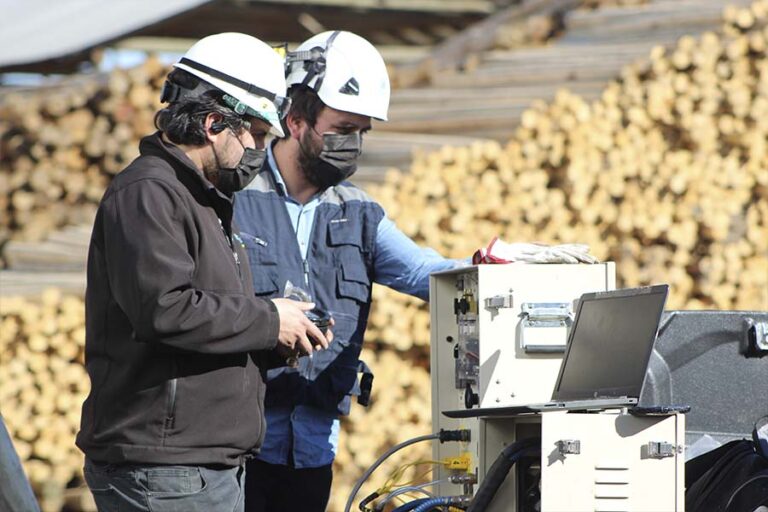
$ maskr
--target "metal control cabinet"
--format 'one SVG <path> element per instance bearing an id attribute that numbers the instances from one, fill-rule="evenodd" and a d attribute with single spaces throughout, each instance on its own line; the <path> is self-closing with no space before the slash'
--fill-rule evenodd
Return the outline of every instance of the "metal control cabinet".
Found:
<path id="1" fill-rule="evenodd" d="M 637 417 L 615 410 L 596 413 L 547 412 L 541 415 L 542 426 L 541 487 L 541 512 L 579 512 L 589 510 L 619 512 L 684 512 L 684 459 L 685 417 L 681 414 L 659 417 Z"/>
<path id="2" fill-rule="evenodd" d="M 497 457 L 509 445 L 524 438 L 541 437 L 541 455 L 520 460 L 512 469 L 497 492 L 486 512 L 584 512 L 684 512 L 684 459 L 685 415 L 635 417 L 619 409 L 586 413 L 553 411 L 534 415 L 463 420 L 463 426 L 471 428 L 477 451 L 477 459 L 473 470 L 481 483 Z M 437 490 L 440 496 L 460 495 L 467 491 L 461 487 L 444 484 Z M 537 487 L 541 490 L 532 501 L 530 491 Z M 464 443 L 464 449 L 471 449 L 471 443 Z"/>
<path id="3" fill-rule="evenodd" d="M 478 406 L 484 408 L 540 402 L 550 400 L 558 372 L 574 310 L 574 302 L 585 292 L 615 289 L 615 267 L 613 263 L 589 265 L 543 264 L 516 264 L 481 265 L 432 274 L 430 282 L 431 341 L 431 366 L 435 412 Z"/>
<path id="4" fill-rule="evenodd" d="M 514 441 L 517 429 L 530 420 L 481 422 L 477 419 L 448 419 L 441 411 L 480 407 L 499 407 L 548 401 L 552 397 L 576 301 L 585 292 L 615 290 L 615 266 L 611 262 L 593 265 L 573 264 L 530 264 L 480 265 L 436 273 L 430 278 L 432 413 L 434 431 L 466 427 L 472 431 L 472 440 L 460 447 L 455 443 L 435 444 L 433 452 L 436 459 L 465 456 L 470 460 L 471 468 L 482 479 L 487 456 L 493 463 L 498 443 Z M 437 491 L 444 496 L 462 494 L 464 489 L 458 485 L 443 484 Z M 447 471 L 440 467 L 438 478 L 445 478 Z"/>

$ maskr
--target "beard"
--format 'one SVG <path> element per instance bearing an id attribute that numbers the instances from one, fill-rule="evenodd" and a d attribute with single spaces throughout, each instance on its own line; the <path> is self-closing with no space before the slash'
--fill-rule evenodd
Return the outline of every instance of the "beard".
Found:
<path id="1" fill-rule="evenodd" d="M 311 135 L 311 131 L 307 130 L 302 136 L 299 142 L 299 148 L 298 163 L 303 176 L 309 183 L 318 188 L 323 189 L 328 187 L 324 180 L 320 179 L 316 170 L 322 162 L 319 157 L 322 147 L 321 143 L 316 142 Z"/>
<path id="2" fill-rule="evenodd" d="M 315 142 L 308 129 L 299 141 L 300 149 L 298 161 L 302 174 L 309 183 L 322 190 L 335 186 L 350 177 L 355 171 L 357 167 L 356 161 L 361 151 L 361 138 L 359 133 L 345 134 L 323 134 L 321 142 Z"/>
<path id="3" fill-rule="evenodd" d="M 231 167 L 235 165 L 239 159 L 236 155 L 236 151 L 233 150 L 233 141 L 229 138 L 225 138 L 218 148 L 213 143 L 211 146 L 211 151 L 207 159 L 203 161 L 203 172 L 205 176 L 214 186 L 217 184 L 221 169 Z"/>
<path id="4" fill-rule="evenodd" d="M 266 157 L 265 149 L 247 148 L 235 136 L 234 141 L 226 138 L 220 155 L 216 148 L 212 147 L 212 156 L 209 162 L 203 166 L 203 172 L 207 179 L 221 192 L 230 197 L 236 192 L 241 190 L 251 182 L 259 172 Z"/>

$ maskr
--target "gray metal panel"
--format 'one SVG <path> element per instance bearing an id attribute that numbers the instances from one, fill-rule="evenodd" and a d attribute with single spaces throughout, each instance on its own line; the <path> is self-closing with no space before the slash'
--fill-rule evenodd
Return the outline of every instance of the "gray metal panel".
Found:
<path id="1" fill-rule="evenodd" d="M 82 51 L 132 32 L 146 26 L 206 3 L 211 0 L 44 0 L 0 0 L 0 67 L 47 60 L 64 56 Z"/>
<path id="2" fill-rule="evenodd" d="M 755 421 L 768 413 L 768 357 L 746 357 L 744 352 L 746 319 L 768 322 L 768 312 L 726 311 L 668 311 L 663 315 L 659 335 L 650 361 L 640 402 L 641 405 L 690 405 L 692 410 L 685 416 L 689 442 L 706 433 L 718 440 L 734 439 L 750 435 Z"/>

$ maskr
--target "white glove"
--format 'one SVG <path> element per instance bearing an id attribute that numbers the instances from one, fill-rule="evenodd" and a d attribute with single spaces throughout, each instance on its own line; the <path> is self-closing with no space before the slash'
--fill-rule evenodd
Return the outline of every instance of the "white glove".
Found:
<path id="1" fill-rule="evenodd" d="M 496 238 L 491 241 L 487 249 L 480 249 L 473 257 L 473 263 L 506 263 L 515 262 L 538 263 L 566 263 L 570 264 L 581 263 L 593 264 L 599 261 L 589 253 L 589 247 L 584 244 L 562 244 L 553 246 L 531 243 L 508 243 Z"/>

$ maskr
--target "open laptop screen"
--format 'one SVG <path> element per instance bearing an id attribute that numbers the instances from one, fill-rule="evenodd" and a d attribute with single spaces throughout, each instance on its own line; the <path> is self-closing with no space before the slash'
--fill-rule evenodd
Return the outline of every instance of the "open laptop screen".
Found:
<path id="1" fill-rule="evenodd" d="M 639 397 L 650 356 L 656 336 L 668 289 L 667 285 L 656 286 L 585 294 L 581 297 L 553 396 L 555 401 L 602 398 Z"/>

